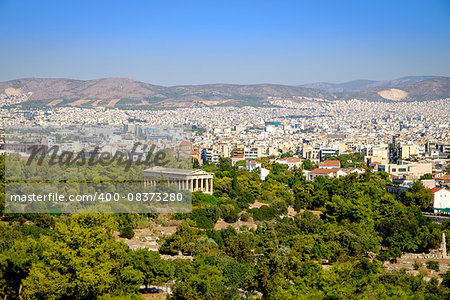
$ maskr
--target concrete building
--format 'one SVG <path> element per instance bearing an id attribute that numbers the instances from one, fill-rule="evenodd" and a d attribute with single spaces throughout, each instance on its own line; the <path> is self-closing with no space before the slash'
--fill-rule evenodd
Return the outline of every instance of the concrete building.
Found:
<path id="1" fill-rule="evenodd" d="M 254 169 L 261 168 L 262 166 L 261 162 L 258 162 L 254 160 L 247 160 L 246 163 L 246 168 L 248 172 L 252 172 Z"/>
<path id="2" fill-rule="evenodd" d="M 433 204 L 434 212 L 437 213 L 441 210 L 438 209 L 450 209 L 450 191 L 446 189 L 437 187 L 435 187 L 431 190 L 433 194 Z"/>
<path id="3" fill-rule="evenodd" d="M 245 148 L 244 149 L 244 158 L 247 159 L 255 159 L 262 156 L 262 151 L 261 153 L 260 148 L 255 147 L 251 148 L 247 147 Z"/>
<path id="4" fill-rule="evenodd" d="M 204 148 L 201 153 L 201 157 L 202 161 L 206 161 L 210 163 L 218 163 L 219 161 L 220 156 L 218 154 L 214 149 L 210 147 L 211 148 Z"/>
<path id="5" fill-rule="evenodd" d="M 321 148 L 319 154 L 320 157 L 320 161 L 322 161 L 326 158 L 328 157 L 332 157 L 337 156 L 338 150 L 339 149 L 333 148 Z"/>
<path id="6" fill-rule="evenodd" d="M 288 165 L 288 169 L 290 169 L 295 168 L 293 167 L 300 168 L 302 165 L 302 159 L 297 157 L 286 157 L 275 161 L 280 164 L 284 164 Z"/>
<path id="7" fill-rule="evenodd" d="M 441 185 L 446 185 L 444 186 L 450 187 L 450 175 L 444 175 L 436 179 Z"/>
<path id="8" fill-rule="evenodd" d="M 376 172 L 384 171 L 388 173 L 393 176 L 400 177 L 407 179 L 413 180 L 414 179 L 418 179 L 422 176 L 426 174 L 432 174 L 432 163 L 418 163 L 404 162 L 400 164 L 376 164 L 374 168 Z"/>
<path id="9" fill-rule="evenodd" d="M 389 150 L 387 145 L 379 145 L 373 147 L 369 149 L 367 149 L 367 154 L 365 158 L 366 162 L 370 164 L 375 162 L 382 163 L 388 163 L 389 157 Z"/>
<path id="10" fill-rule="evenodd" d="M 318 163 L 320 160 L 320 148 L 311 146 L 305 144 L 302 148 L 302 157 L 303 157 L 310 160 L 314 163 Z"/>
<path id="11" fill-rule="evenodd" d="M 266 177 L 270 174 L 270 171 L 268 170 L 269 169 L 261 168 L 260 178 L 263 182 L 264 181 Z"/>
<path id="12" fill-rule="evenodd" d="M 232 156 L 231 159 L 231 160 L 233 167 L 237 162 L 245 160 L 244 155 L 234 155 L 236 156 Z"/>
<path id="13" fill-rule="evenodd" d="M 339 178 L 348 175 L 347 173 L 340 169 L 330 169 L 316 168 L 308 173 L 307 176 L 308 181 L 313 181 L 315 177 L 320 176 L 326 177 Z"/>
<path id="14" fill-rule="evenodd" d="M 254 170 L 259 168 L 260 170 L 260 178 L 263 182 L 268 174 L 269 176 L 270 171 L 267 169 L 263 168 L 261 162 L 258 162 L 254 160 L 247 160 L 246 163 L 246 168 L 248 172 L 252 172 Z"/>
<path id="15" fill-rule="evenodd" d="M 416 156 L 418 155 L 417 146 L 415 145 L 409 145 L 403 144 L 399 146 L 400 151 L 399 156 L 401 159 L 407 159 L 411 157 L 412 156 Z"/>
<path id="16" fill-rule="evenodd" d="M 426 180 L 422 180 L 420 181 L 424 187 L 429 188 L 427 189 L 432 189 L 436 186 L 435 181 L 434 179 L 430 179 Z"/>

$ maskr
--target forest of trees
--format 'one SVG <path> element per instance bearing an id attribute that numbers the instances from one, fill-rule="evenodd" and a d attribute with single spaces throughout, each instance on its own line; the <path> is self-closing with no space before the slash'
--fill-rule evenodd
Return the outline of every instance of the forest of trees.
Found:
<path id="1" fill-rule="evenodd" d="M 126 237 L 134 236 L 133 230 L 150 220 L 161 218 L 159 214 L 4 214 L 5 188 L 4 156 L 0 156 L 1 189 L 0 194 L 2 221 L 0 225 L 0 298 L 12 299 L 140 299 L 139 286 L 172 284 L 172 293 L 167 299 L 240 299 L 244 297 L 273 299 L 450 299 L 450 273 L 441 274 L 442 283 L 435 279 L 425 281 L 423 273 L 413 276 L 404 270 L 388 272 L 382 263 L 386 261 L 394 261 L 406 252 L 425 252 L 439 247 L 443 230 L 450 237 L 450 222 L 438 224 L 423 216 L 420 210 L 426 210 L 431 203 L 431 192 L 416 183 L 401 196 L 395 197 L 385 191 L 386 176 L 368 171 L 360 175 L 353 174 L 337 179 L 319 177 L 313 182 L 307 182 L 299 169 L 288 170 L 286 166 L 271 162 L 267 158 L 261 163 L 271 171 L 264 182 L 260 182 L 258 170 L 250 172 L 231 165 L 230 159 L 221 159 L 217 165 L 204 165 L 204 169 L 215 173 L 213 195 L 193 193 L 193 213 L 164 216 L 180 223 L 174 234 L 161 238 L 159 252 L 144 249 L 132 250 L 123 241 L 116 238 L 114 232 Z M 221 219 L 228 223 L 252 220 L 257 224 L 256 229 L 244 226 L 237 230 L 232 227 L 216 230 L 214 225 Z M 176 255 L 180 253 L 192 256 L 193 260 L 179 258 L 167 260 L 160 255 Z M 288 207 L 293 207 L 297 213 L 294 217 L 287 217 Z M 258 208 L 249 208 L 256 201 L 265 204 Z"/>

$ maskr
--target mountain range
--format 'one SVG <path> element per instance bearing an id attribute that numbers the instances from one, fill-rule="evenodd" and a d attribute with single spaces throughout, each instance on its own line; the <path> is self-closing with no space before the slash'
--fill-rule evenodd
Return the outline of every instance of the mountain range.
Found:
<path id="1" fill-rule="evenodd" d="M 264 105 L 267 101 L 267 97 L 296 98 L 307 100 L 313 100 L 318 98 L 332 100 L 358 99 L 372 101 L 416 101 L 435 100 L 450 97 L 450 78 L 433 76 L 411 76 L 386 81 L 356 80 L 339 84 L 321 82 L 296 86 L 272 84 L 253 84 L 249 85 L 221 84 L 189 85 L 168 87 L 150 84 L 131 79 L 119 78 L 109 78 L 93 80 L 56 79 L 40 78 L 29 78 L 0 82 L 0 94 L 28 94 L 26 103 L 35 105 L 56 106 L 69 105 L 73 106 L 146 107 L 178 107 L 198 105 Z"/>
<path id="2" fill-rule="evenodd" d="M 367 80 L 355 80 L 343 83 L 336 83 L 320 82 L 309 84 L 299 85 L 302 87 L 324 90 L 332 93 L 347 92 L 358 92 L 378 87 L 386 87 L 397 88 L 413 84 L 422 81 L 435 78 L 439 76 L 406 76 L 408 77 L 397 78 L 399 79 L 381 81 Z"/>

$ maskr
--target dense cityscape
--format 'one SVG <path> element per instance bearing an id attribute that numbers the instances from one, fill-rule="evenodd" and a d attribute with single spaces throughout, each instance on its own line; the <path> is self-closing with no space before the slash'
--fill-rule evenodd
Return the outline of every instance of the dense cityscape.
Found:
<path id="1" fill-rule="evenodd" d="M 335 100 L 268 97 L 264 106 L 201 106 L 155 110 L 130 110 L 106 107 L 85 108 L 74 106 L 29 110 L 16 105 L 28 100 L 29 95 L 12 94 L 2 96 L 2 109 L 5 143 L 2 148 L 7 155 L 20 154 L 25 160 L 33 154 L 32 144 L 50 147 L 59 143 L 58 155 L 63 155 L 63 151 L 87 151 L 92 156 L 95 151 L 124 151 L 131 159 L 135 156 L 147 157 L 148 149 L 134 145 L 163 138 L 159 143 L 177 149 L 192 159 L 194 171 L 192 175 L 172 169 L 147 169 L 144 181 L 155 187 L 161 172 L 176 187 L 192 191 L 193 213 L 151 215 L 133 214 L 124 219 L 124 214 L 113 217 L 119 224 L 110 229 L 117 230 L 110 238 L 124 241 L 135 253 L 137 261 L 128 266 L 137 270 L 127 290 L 176 299 L 209 299 L 208 293 L 223 299 L 240 298 L 258 298 L 277 299 L 281 296 L 296 299 L 312 294 L 341 296 L 343 291 L 319 290 L 300 291 L 280 278 L 278 283 L 265 282 L 262 277 L 261 256 L 268 260 L 265 264 L 276 258 L 291 260 L 300 255 L 304 269 L 313 261 L 330 277 L 345 260 L 356 270 L 363 261 L 381 269 L 369 276 L 407 276 L 420 276 L 430 283 L 423 285 L 424 296 L 431 286 L 441 286 L 440 295 L 445 295 L 450 271 L 442 275 L 449 267 L 446 247 L 447 215 L 450 211 L 450 122 L 449 99 L 418 102 L 374 102 L 363 100 Z M 392 215 L 378 211 L 377 196 L 365 204 L 357 197 L 353 200 L 342 198 L 346 193 L 339 186 L 351 183 L 354 190 L 368 184 L 403 207 L 403 216 L 414 213 L 413 222 L 428 224 L 419 228 L 409 226 L 402 229 L 415 236 L 410 243 L 402 234 Z M 212 256 L 219 260 L 207 272 L 217 272 L 221 268 L 245 268 L 240 278 L 224 274 L 212 286 L 203 288 L 181 273 L 186 261 L 198 262 Z M 27 236 L 33 225 L 51 233 L 60 221 L 44 213 L 56 210 L 52 208 L 37 210 L 40 214 L 7 214 L 2 218 L 17 230 Z M 296 227 L 316 224 L 313 230 L 316 234 L 321 226 L 339 226 L 326 229 L 323 233 L 345 230 L 354 235 L 356 245 L 347 245 L 339 238 L 321 237 L 320 251 L 295 250 L 310 233 L 296 234 Z M 33 299 L 46 295 L 59 299 L 56 286 L 45 289 L 25 280 L 25 297 Z M 102 137 L 91 133 L 83 138 L 77 136 L 77 130 L 85 131 L 91 127 L 119 128 L 113 141 L 105 143 Z M 187 128 L 190 138 L 188 143 L 164 138 L 155 128 Z M 13 132 L 11 128 L 53 128 L 60 128 L 42 139 Z M 359 205 L 368 205 L 375 211 L 359 220 L 353 212 L 343 212 L 345 205 L 357 210 Z M 91 174 L 83 179 L 102 178 L 105 171 L 94 168 L 87 172 L 79 168 L 78 173 Z M 301 239 L 297 242 L 288 242 L 280 230 L 286 226 L 293 226 L 289 234 Z M 340 254 L 322 247 L 331 242 L 349 248 Z M 275 244 L 263 242 L 269 233 L 260 231 L 267 226 L 277 236 Z M 14 298 L 21 293 L 6 283 L 4 293 Z M 358 228 L 368 224 L 368 218 L 375 218 L 365 238 Z M 391 290 L 388 297 L 409 297 L 409 292 Z M 377 291 L 360 293 L 381 298 L 383 288 L 373 286 Z M 285 257 L 278 254 L 271 258 L 265 247 L 274 251 L 288 251 Z M 6 159 L 6 167 L 15 170 L 16 159 Z M 24 165 L 19 178 L 36 178 L 26 174 Z M 102 290 L 92 287 L 88 293 L 104 294 Z M 75 140 L 60 139 L 68 134 L 76 136 Z M 16 173 L 7 172 L 6 178 L 15 178 Z M 227 256 L 237 260 L 229 262 L 222 261 Z M 229 240 L 223 236 L 227 232 L 234 237 Z M 80 222 L 79 217 L 73 217 L 70 222 Z M 241 242 L 248 239 L 252 242 L 244 246 Z M 281 293 L 280 285 L 290 291 Z M 70 292 L 63 287 L 61 296 Z M 32 190 L 39 194 L 43 186 Z M 112 207 L 101 210 L 116 212 Z M 431 223 L 433 216 L 439 223 Z M 121 165 L 115 170 L 120 174 Z"/>
<path id="2" fill-rule="evenodd" d="M 272 1 L 147 1 L 108 1 L 0 0 L 0 300 L 306 300 L 383 299 L 450 300 L 450 8 L 448 0 L 408 1 Z"/>

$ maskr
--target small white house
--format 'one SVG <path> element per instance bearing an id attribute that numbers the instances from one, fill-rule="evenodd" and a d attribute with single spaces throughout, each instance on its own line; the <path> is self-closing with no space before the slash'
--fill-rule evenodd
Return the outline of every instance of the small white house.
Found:
<path id="1" fill-rule="evenodd" d="M 433 208 L 435 208 L 434 212 L 437 213 L 440 211 L 436 209 L 450 209 L 450 191 L 446 189 L 436 187 L 432 189 L 431 190 L 433 194 Z"/>
<path id="2" fill-rule="evenodd" d="M 254 160 L 247 160 L 246 163 L 246 168 L 248 172 L 252 172 L 253 170 L 258 168 L 262 168 L 262 166 L 261 162 L 258 162 Z"/>
<path id="3" fill-rule="evenodd" d="M 248 172 L 252 172 L 255 169 L 260 169 L 260 178 L 263 182 L 268 174 L 269 176 L 270 171 L 267 169 L 263 168 L 261 162 L 258 162 L 254 160 L 247 160 L 246 163 L 246 168 Z"/>
<path id="4" fill-rule="evenodd" d="M 263 181 L 265 181 L 265 179 L 270 173 L 270 171 L 268 169 L 262 168 L 261 169 L 260 179 Z"/>

